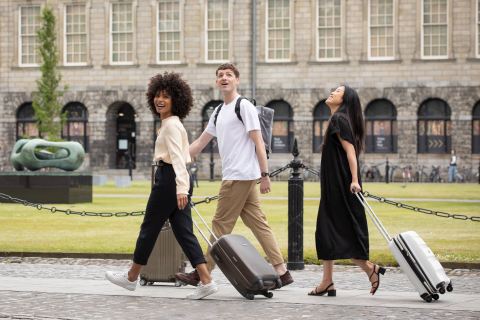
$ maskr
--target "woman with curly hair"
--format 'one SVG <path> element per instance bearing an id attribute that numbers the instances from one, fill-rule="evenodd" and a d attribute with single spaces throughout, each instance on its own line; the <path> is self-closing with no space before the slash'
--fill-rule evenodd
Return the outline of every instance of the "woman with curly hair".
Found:
<path id="1" fill-rule="evenodd" d="M 155 144 L 154 161 L 157 167 L 155 174 L 154 182 L 146 208 L 145 216 L 141 226 L 134 253 L 133 262 L 128 272 L 118 273 L 107 271 L 106 278 L 113 283 L 129 290 L 135 290 L 142 266 L 146 265 L 159 233 L 168 218 L 176 238 L 189 260 L 200 276 L 200 282 L 195 291 L 186 297 L 190 299 L 200 299 L 216 292 L 218 288 L 207 269 L 205 259 L 197 238 L 193 232 L 193 225 L 189 203 L 193 188 L 187 169 L 187 164 L 191 162 L 189 151 L 189 144 L 186 131 L 180 120 L 185 118 L 190 111 L 193 103 L 191 90 L 187 83 L 176 73 L 166 73 L 151 77 L 146 94 L 149 107 L 153 113 L 159 115 L 161 124 Z"/>

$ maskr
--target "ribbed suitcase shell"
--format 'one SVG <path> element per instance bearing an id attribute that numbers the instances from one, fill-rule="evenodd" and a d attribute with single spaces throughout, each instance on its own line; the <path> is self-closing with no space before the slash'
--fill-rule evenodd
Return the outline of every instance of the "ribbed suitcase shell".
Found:
<path id="1" fill-rule="evenodd" d="M 235 234 L 221 236 L 211 247 L 211 255 L 221 270 L 236 289 L 240 293 L 248 299 L 252 299 L 255 294 L 261 294 L 267 297 L 273 296 L 267 291 L 275 288 L 277 284 L 281 284 L 278 274 L 271 265 L 266 262 L 256 249 L 244 236 Z"/>
<path id="2" fill-rule="evenodd" d="M 160 233 L 147 263 L 142 269 L 140 276 L 140 285 L 152 284 L 155 282 L 174 282 L 176 286 L 180 286 L 180 283 L 175 280 L 175 273 L 180 272 L 185 272 L 185 262 L 186 258 L 176 239 L 169 223 L 167 222 Z"/>

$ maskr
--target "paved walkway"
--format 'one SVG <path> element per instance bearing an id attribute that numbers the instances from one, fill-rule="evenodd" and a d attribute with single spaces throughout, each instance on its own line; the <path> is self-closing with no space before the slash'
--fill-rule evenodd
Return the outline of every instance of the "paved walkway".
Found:
<path id="1" fill-rule="evenodd" d="M 322 267 L 307 265 L 305 270 L 292 272 L 296 283 L 274 292 L 274 297 L 269 299 L 258 296 L 254 301 L 249 301 L 240 296 L 216 268 L 213 275 L 220 286 L 219 292 L 201 301 L 191 301 L 184 298 L 191 291 L 192 287 L 177 288 L 170 284 L 139 287 L 134 293 L 115 286 L 104 280 L 104 271 L 109 270 L 125 270 L 130 265 L 128 260 L 19 258 L 13 257 L 0 257 L 0 319 L 189 319 L 259 319 L 263 320 L 278 319 L 460 319 L 480 319 L 480 270 L 447 270 L 454 286 L 454 292 L 441 295 L 438 301 L 430 303 L 422 302 L 405 277 L 397 268 L 388 268 L 386 275 L 382 278 L 380 288 L 375 296 L 369 296 L 369 281 L 359 268 L 348 266 L 337 266 L 335 276 L 338 297 L 311 297 L 306 295 L 321 275 Z"/>

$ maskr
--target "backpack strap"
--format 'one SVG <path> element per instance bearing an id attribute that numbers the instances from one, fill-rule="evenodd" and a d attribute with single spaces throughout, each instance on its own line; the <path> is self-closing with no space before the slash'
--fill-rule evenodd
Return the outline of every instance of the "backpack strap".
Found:
<path id="1" fill-rule="evenodd" d="M 246 99 L 245 97 L 241 96 L 237 99 L 235 106 L 235 112 L 237 116 L 237 117 L 243 124 L 243 120 L 240 113 L 240 104 L 242 99 Z M 224 104 L 224 102 L 217 107 L 217 110 L 214 116 L 214 124 L 216 127 L 216 124 L 218 116 L 219 113 Z"/>
<path id="2" fill-rule="evenodd" d="M 222 103 L 218 105 L 217 108 L 217 109 L 214 116 L 214 124 L 216 127 L 216 123 L 217 121 L 218 115 L 224 103 Z"/>

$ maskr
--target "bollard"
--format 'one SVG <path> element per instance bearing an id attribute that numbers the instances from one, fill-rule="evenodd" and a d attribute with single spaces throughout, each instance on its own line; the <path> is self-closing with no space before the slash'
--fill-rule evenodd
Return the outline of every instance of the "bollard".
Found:
<path id="1" fill-rule="evenodd" d="M 389 171 L 390 167 L 389 166 L 389 161 L 387 156 L 386 160 L 385 175 L 385 181 L 388 185 L 389 181 Z"/>
<path id="2" fill-rule="evenodd" d="M 292 153 L 294 158 L 289 165 L 292 169 L 288 182 L 288 255 L 287 268 L 290 270 L 304 270 L 303 249 L 303 203 L 304 193 L 303 186 L 304 182 L 301 176 L 300 169 L 303 165 L 300 159 L 298 159 L 299 152 L 298 151 L 297 141 L 295 138 Z"/>
<path id="3" fill-rule="evenodd" d="M 478 173 L 478 182 L 480 185 L 480 161 L 479 159 Z"/>

